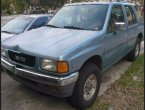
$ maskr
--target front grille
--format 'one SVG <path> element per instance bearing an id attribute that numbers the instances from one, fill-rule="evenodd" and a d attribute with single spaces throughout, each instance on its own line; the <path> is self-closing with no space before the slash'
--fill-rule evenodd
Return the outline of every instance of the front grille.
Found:
<path id="1" fill-rule="evenodd" d="M 25 54 L 12 51 L 8 51 L 9 56 L 10 60 L 11 60 L 19 64 L 21 64 L 27 66 L 34 67 L 35 63 L 36 57 L 29 55 L 27 55 Z"/>

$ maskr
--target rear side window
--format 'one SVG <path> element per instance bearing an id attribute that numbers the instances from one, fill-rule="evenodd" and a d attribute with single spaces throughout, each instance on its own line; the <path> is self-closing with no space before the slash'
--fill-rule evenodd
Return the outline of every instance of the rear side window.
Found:
<path id="1" fill-rule="evenodd" d="M 126 12 L 127 13 L 128 25 L 130 26 L 136 23 L 137 23 L 137 22 L 134 11 L 133 10 L 131 6 L 125 6 Z"/>
<path id="2" fill-rule="evenodd" d="M 144 15 L 142 14 L 144 14 L 143 10 L 140 9 L 139 6 L 136 5 L 135 8 L 137 13 L 137 17 L 141 20 L 139 21 L 144 21 Z"/>

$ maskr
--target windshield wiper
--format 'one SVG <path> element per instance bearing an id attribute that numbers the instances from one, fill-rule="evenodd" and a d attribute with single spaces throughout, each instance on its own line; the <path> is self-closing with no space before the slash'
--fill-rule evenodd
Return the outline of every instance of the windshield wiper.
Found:
<path id="1" fill-rule="evenodd" d="M 0 31 L 5 33 L 14 34 L 12 32 L 4 31 Z"/>
<path id="2" fill-rule="evenodd" d="M 85 30 L 85 29 L 79 27 L 71 26 L 64 26 L 64 28 L 72 29 Z"/>
<path id="3" fill-rule="evenodd" d="M 45 25 L 48 27 L 60 28 L 61 27 L 56 27 L 58 26 L 47 24 L 49 25 Z"/>
<path id="4" fill-rule="evenodd" d="M 98 29 L 86 29 L 89 30 L 94 31 L 98 31 Z"/>

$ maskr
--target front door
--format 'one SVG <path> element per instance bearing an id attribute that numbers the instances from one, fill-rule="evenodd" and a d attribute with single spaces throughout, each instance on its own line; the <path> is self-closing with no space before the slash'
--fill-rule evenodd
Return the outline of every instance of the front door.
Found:
<path id="1" fill-rule="evenodd" d="M 106 35 L 104 40 L 105 44 L 105 54 L 103 59 L 104 61 L 103 60 L 104 64 L 103 62 L 103 68 L 106 69 L 110 67 L 120 59 L 124 54 L 124 47 L 126 40 L 127 42 L 126 32 L 125 34 L 126 26 L 126 25 L 124 17 L 124 13 L 122 9 L 122 6 L 120 5 L 114 5 L 112 8 L 110 19 L 108 24 L 107 35 Z M 124 30 L 117 30 L 116 28 L 116 24 L 120 24 L 124 25 Z"/>

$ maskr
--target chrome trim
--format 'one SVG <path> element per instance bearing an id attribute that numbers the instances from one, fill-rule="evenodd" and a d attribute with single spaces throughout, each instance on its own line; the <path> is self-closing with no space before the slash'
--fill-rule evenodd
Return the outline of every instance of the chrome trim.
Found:
<path id="1" fill-rule="evenodd" d="M 14 66 L 14 65 L 8 62 L 2 58 L 1 59 L 1 63 L 5 63 L 9 66 Z"/>
<path id="2" fill-rule="evenodd" d="M 19 76 L 27 78 L 27 79 L 31 79 L 31 80 L 36 81 L 42 83 L 53 85 L 60 86 L 64 86 L 72 83 L 77 81 L 78 76 L 78 72 L 72 73 L 71 75 L 64 77 L 59 77 L 61 78 L 58 77 L 46 75 L 31 71 L 25 69 L 17 68 L 16 69 L 15 74 L 19 75 Z M 26 75 L 24 76 L 24 74 L 27 74 L 27 77 Z M 32 79 L 33 78 L 30 77 L 36 77 Z M 31 75 L 31 76 L 28 75 L 32 74 Z M 44 81 L 47 80 L 48 79 L 48 81 Z M 38 77 L 38 81 L 37 79 Z M 50 81 L 51 80 L 53 81 Z M 54 82 L 56 83 L 53 83 Z"/>
<path id="3" fill-rule="evenodd" d="M 38 82 L 50 85 L 61 86 L 63 86 L 76 82 L 78 78 L 79 72 L 75 72 L 69 75 L 70 76 L 59 77 L 46 75 L 42 73 L 42 74 L 35 72 L 25 69 L 18 68 L 14 65 L 8 62 L 2 58 L 1 59 L 2 66 L 3 66 L 14 74 L 14 75 L 26 78 L 27 79 Z"/>
<path id="4" fill-rule="evenodd" d="M 11 51 L 17 53 L 21 53 L 21 52 L 13 50 L 7 49 L 7 51 Z"/>
<path id="5" fill-rule="evenodd" d="M 14 72 L 15 67 L 16 66 L 8 62 L 2 58 L 1 59 L 1 65 L 7 69 L 12 72 Z"/>

